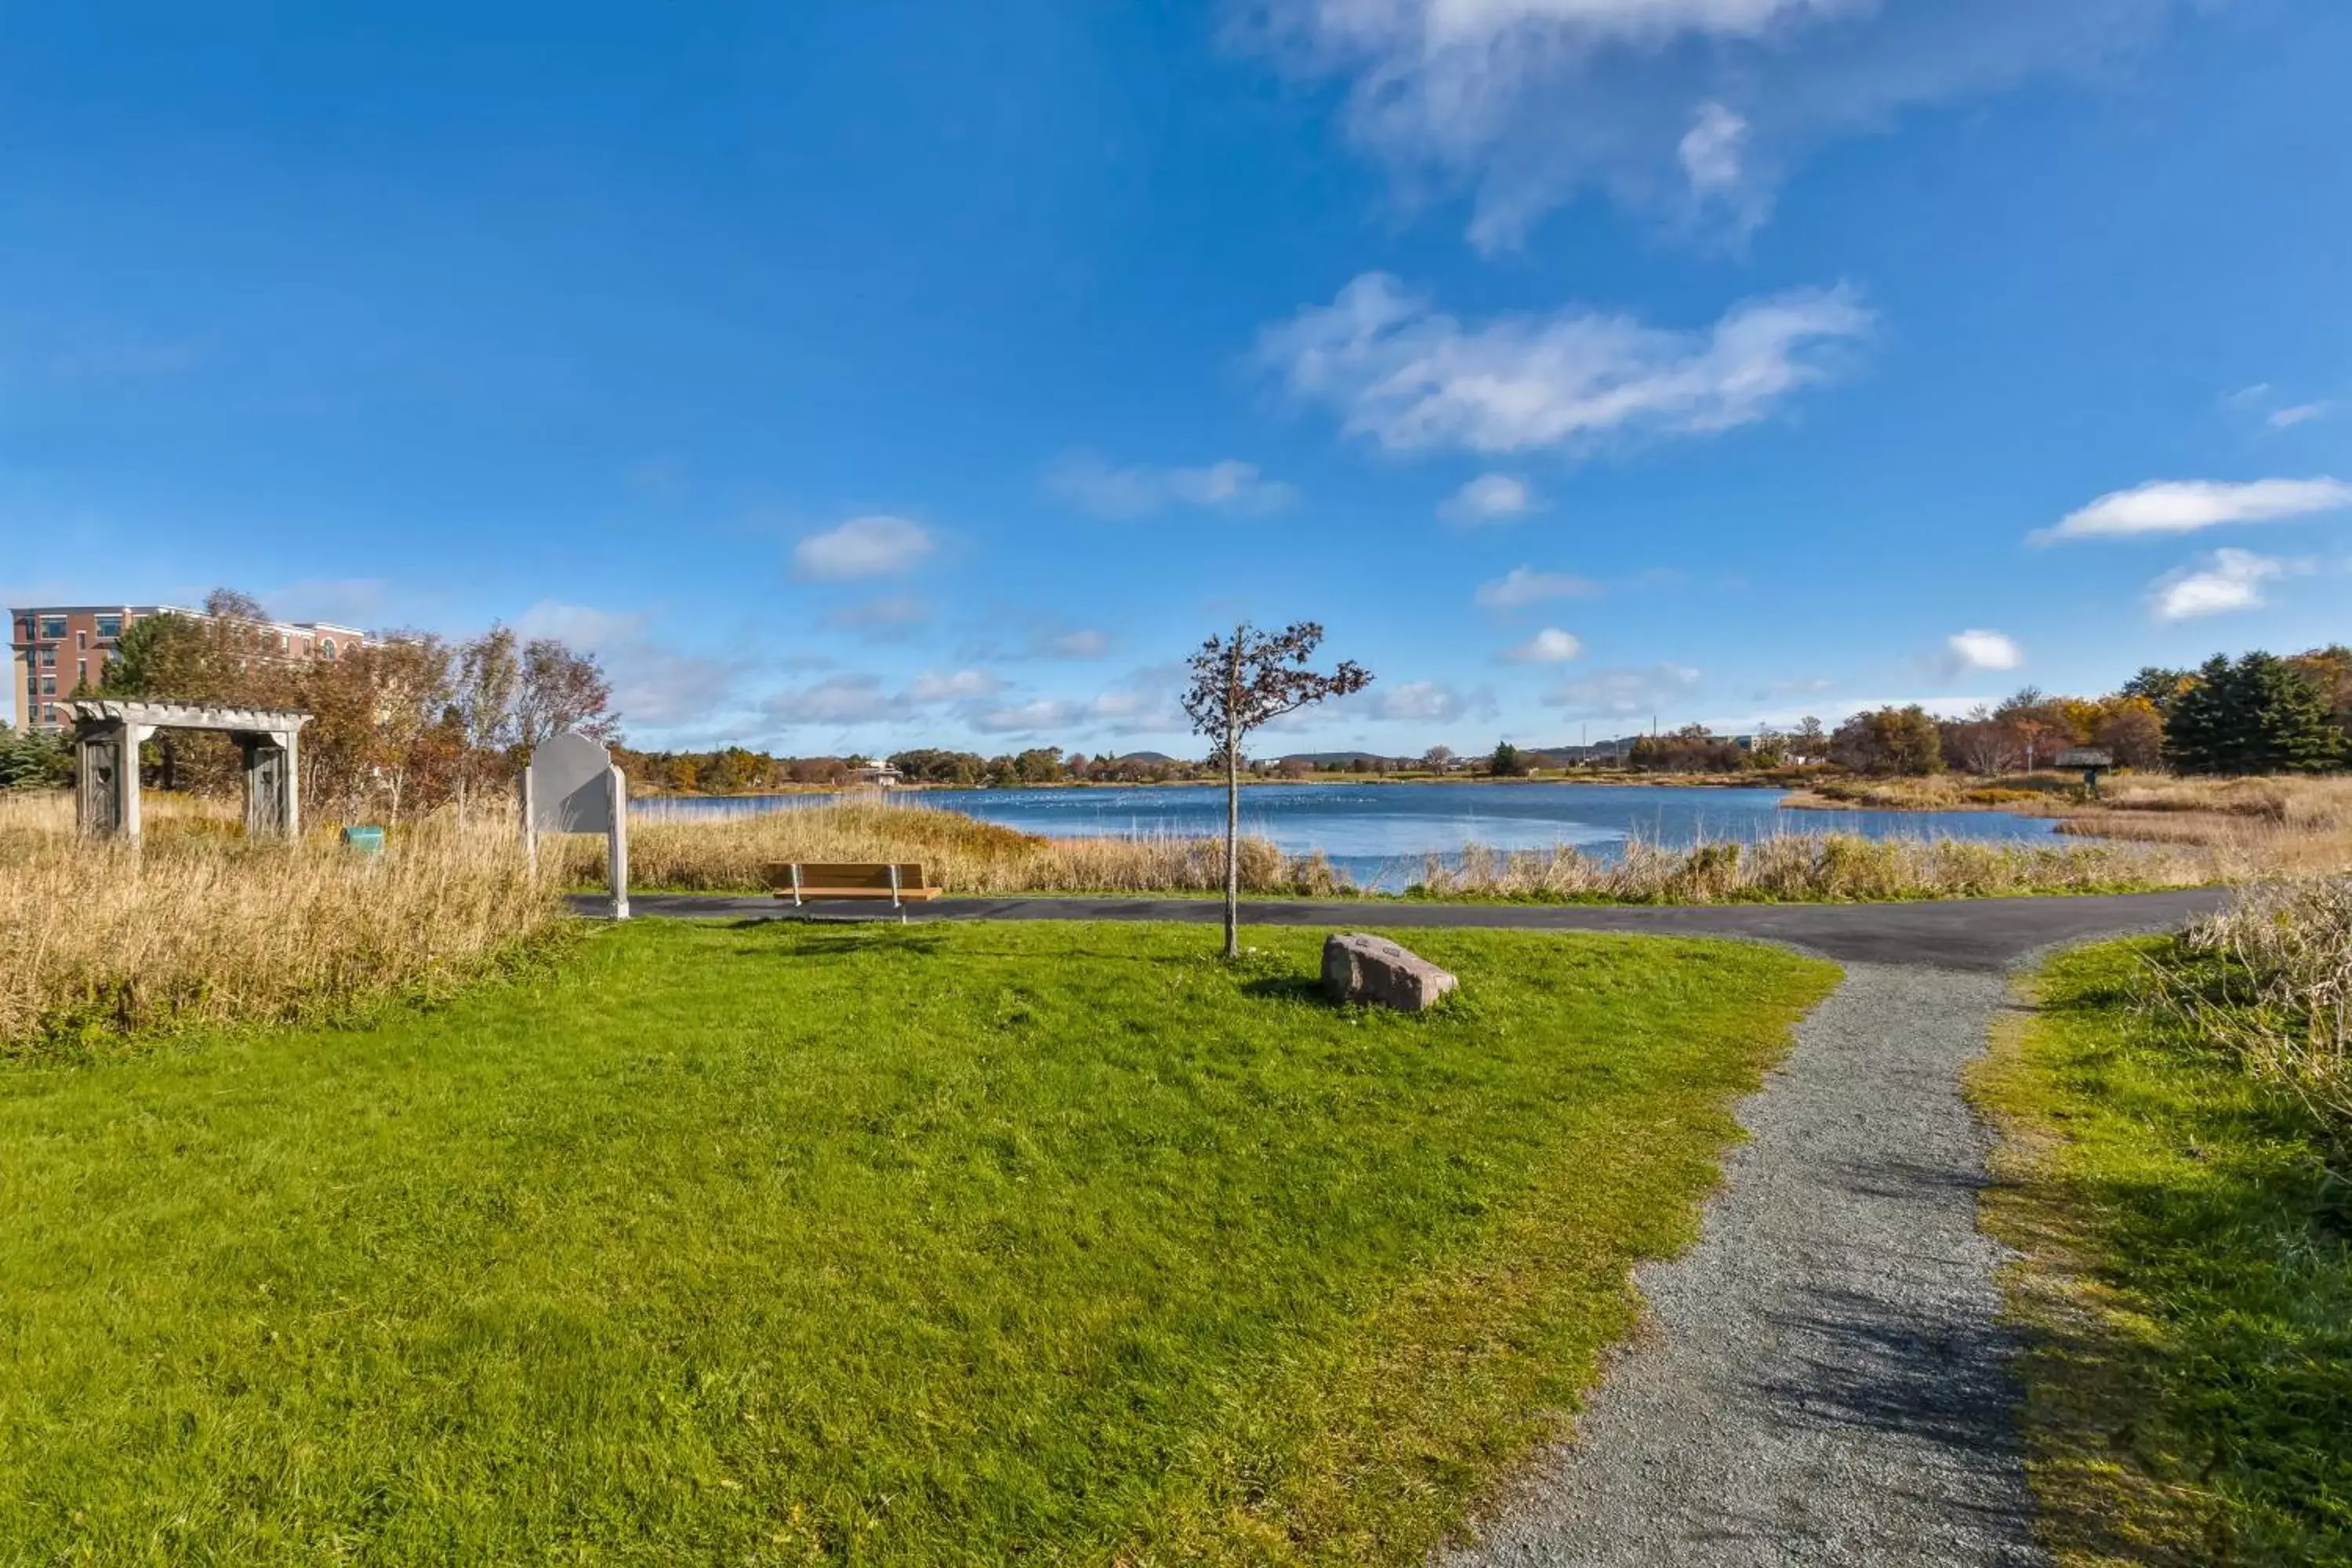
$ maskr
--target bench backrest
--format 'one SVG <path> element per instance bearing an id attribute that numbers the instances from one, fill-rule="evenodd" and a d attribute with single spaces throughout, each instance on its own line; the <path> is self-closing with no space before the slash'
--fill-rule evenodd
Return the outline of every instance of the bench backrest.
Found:
<path id="1" fill-rule="evenodd" d="M 891 866 L 887 863 L 801 863 L 799 867 L 801 887 L 804 895 L 818 889 L 844 889 L 876 892 L 887 896 L 891 889 Z M 923 868 L 919 864 L 900 864 L 896 868 L 901 890 L 915 890 L 925 887 Z M 764 868 L 770 886 L 788 889 L 792 885 L 792 863 L 772 863 Z"/>

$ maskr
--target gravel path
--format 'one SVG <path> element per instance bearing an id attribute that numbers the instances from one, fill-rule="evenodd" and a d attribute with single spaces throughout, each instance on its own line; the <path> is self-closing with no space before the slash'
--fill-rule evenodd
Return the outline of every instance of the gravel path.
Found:
<path id="1" fill-rule="evenodd" d="M 1842 988 L 1801 1026 L 1790 1058 L 1741 1112 L 1753 1136 L 1727 1163 L 1727 1190 L 1712 1205 L 1692 1251 L 1640 1273 L 1654 1326 L 1622 1354 L 1578 1419 L 1575 1443 L 1541 1459 L 1474 1545 L 1444 1559 L 1448 1568 L 1512 1565 L 2021 1564 L 2044 1562 L 2030 1535 L 2023 1476 L 2013 1443 L 2007 1338 L 1995 1322 L 1997 1247 L 1977 1231 L 1974 1208 L 1989 1140 L 1959 1096 L 1958 1073 L 1983 1047 L 2006 981 L 1986 973 L 1853 963 Z"/>

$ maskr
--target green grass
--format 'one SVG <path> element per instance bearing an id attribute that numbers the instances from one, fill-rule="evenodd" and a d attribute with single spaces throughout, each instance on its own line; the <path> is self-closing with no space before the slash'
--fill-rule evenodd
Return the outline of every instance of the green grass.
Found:
<path id="1" fill-rule="evenodd" d="M 1318 933 L 1252 931 L 1260 950 L 1237 968 L 1210 959 L 1213 932 L 1166 925 L 713 926 L 649 921 L 598 932 L 565 968 L 358 1027 L 174 1038 L 139 1059 L 0 1070 L 0 1563 L 1412 1563 L 1560 1417 L 1633 1316 L 1629 1264 L 1684 1246 L 1734 1127 L 1726 1107 L 1755 1083 L 1835 971 L 1773 950 L 1721 942 L 1422 931 L 1412 942 L 1465 977 L 1460 1001 L 1420 1018 L 1331 1008 L 1313 993 Z"/>
<path id="2" fill-rule="evenodd" d="M 1996 1051 L 1976 1089 L 2005 1132 L 1997 1184 L 1986 1199 L 1989 1227 L 2025 1254 L 2007 1281 L 2011 1307 L 2028 1331 L 2026 1426 L 2044 1533 L 2063 1563 L 2352 1564 L 2352 1173 L 2328 1170 L 2320 1130 L 2301 1103 L 2256 1081 L 2163 1011 L 2146 1007 L 2143 966 L 2164 944 L 2134 941 L 2089 949 L 2056 959 L 2039 982 L 2038 1008 Z"/>

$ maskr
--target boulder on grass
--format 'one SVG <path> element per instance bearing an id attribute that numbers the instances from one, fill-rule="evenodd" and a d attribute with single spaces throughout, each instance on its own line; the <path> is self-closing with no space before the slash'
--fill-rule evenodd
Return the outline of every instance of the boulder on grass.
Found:
<path id="1" fill-rule="evenodd" d="M 1325 945 L 1322 963 L 1323 985 L 1328 994 L 1336 1002 L 1381 1005 L 1413 1012 L 1428 1008 L 1458 986 L 1457 977 L 1389 940 L 1368 934 L 1330 935 Z"/>

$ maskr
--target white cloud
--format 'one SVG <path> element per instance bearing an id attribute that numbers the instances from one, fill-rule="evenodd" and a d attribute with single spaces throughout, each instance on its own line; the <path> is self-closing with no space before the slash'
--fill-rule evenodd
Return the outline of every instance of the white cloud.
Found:
<path id="1" fill-rule="evenodd" d="M 2333 405 L 2326 402 L 2315 402 L 2284 407 L 2273 411 L 2267 417 L 2267 424 L 2275 428 L 2288 428 L 2323 418 L 2332 412 Z"/>
<path id="2" fill-rule="evenodd" d="M 1066 454 L 1048 468 L 1044 481 L 1049 492 L 1080 510 L 1111 520 L 1146 516 L 1175 504 L 1244 516 L 1265 515 L 1291 506 L 1299 497 L 1291 484 L 1266 478 L 1255 465 L 1230 458 L 1200 467 L 1113 466 L 1095 454 L 1081 451 Z"/>
<path id="3" fill-rule="evenodd" d="M 1622 719 L 1651 714 L 1691 694 L 1700 679 L 1698 670 L 1668 663 L 1644 668 L 1617 668 L 1601 669 L 1581 679 L 1563 683 L 1544 698 L 1546 704 L 1566 710 L 1570 714 Z"/>
<path id="4" fill-rule="evenodd" d="M 1471 710 L 1471 701 L 1444 683 L 1425 680 L 1384 686 L 1376 689 L 1371 705 L 1373 716 L 1379 720 L 1429 724 L 1451 723 L 1462 718 Z"/>
<path id="5" fill-rule="evenodd" d="M 967 711 L 965 721 L 973 731 L 988 734 L 1033 734 L 1065 731 L 1087 717 L 1084 707 L 1069 700 L 1042 697 L 1016 703 L 976 707 Z"/>
<path id="6" fill-rule="evenodd" d="M 1976 671 L 2005 671 L 2019 668 L 2023 662 L 2023 651 L 2013 638 L 1996 631 L 1969 628 L 1948 637 L 1939 662 L 1948 679 Z"/>
<path id="7" fill-rule="evenodd" d="M 761 711 L 772 721 L 785 725 L 826 724 L 849 726 L 885 721 L 902 716 L 906 710 L 904 700 L 886 692 L 879 679 L 872 675 L 845 673 L 772 693 L 760 703 Z"/>
<path id="8" fill-rule="evenodd" d="M 1737 229 L 1762 220 L 1786 169 L 1833 137 L 1880 132 L 1908 109 L 1965 100 L 2054 73 L 2092 75 L 2154 38 L 2173 0 L 1230 0 L 1236 39 L 1294 76 L 1346 80 L 1345 127 L 1351 140 L 1388 166 L 1408 202 L 1465 191 L 1474 198 L 1467 236 L 1483 249 L 1515 246 L 1536 220 L 1585 189 L 1599 188 L 1628 205 L 1687 219 L 1695 199 L 1725 206 Z"/>
<path id="9" fill-rule="evenodd" d="M 2310 479 L 2269 479 L 2240 483 L 2193 480 L 2155 481 L 2104 495 L 2033 537 L 2037 541 L 2189 532 L 2220 525 L 2273 521 L 2352 507 L 2352 485 L 2322 476 Z"/>
<path id="10" fill-rule="evenodd" d="M 1100 658 L 1108 650 L 1109 636 L 1098 628 L 1080 628 L 1044 637 L 1039 643 L 1040 651 L 1052 657 L 1072 659 L 1092 659 Z"/>
<path id="11" fill-rule="evenodd" d="M 914 595 L 883 595 L 869 600 L 827 612 L 824 618 L 825 625 L 862 632 L 877 640 L 904 636 L 924 624 L 929 618 L 929 607 Z"/>
<path id="12" fill-rule="evenodd" d="M 932 552 L 936 543 L 929 531 L 911 520 L 887 513 L 852 518 L 833 530 L 806 536 L 793 548 L 794 574 L 808 580 L 849 580 L 898 574 L 913 569 Z"/>
<path id="13" fill-rule="evenodd" d="M 1484 584 L 1475 592 L 1474 602 L 1483 609 L 1508 612 L 1551 600 L 1595 595 L 1600 587 L 1590 580 L 1568 574 L 1537 572 L 1523 564 L 1514 568 L 1502 578 Z"/>
<path id="14" fill-rule="evenodd" d="M 1524 663 L 1555 663 L 1570 661 L 1580 656 L 1583 646 L 1579 638 L 1565 630 L 1547 627 L 1539 631 L 1528 640 L 1507 650 L 1503 657 L 1509 661 Z"/>
<path id="15" fill-rule="evenodd" d="M 542 599 L 518 616 L 515 630 L 525 638 L 552 637 L 580 648 L 599 649 L 640 637 L 651 617 L 647 612 L 615 612 Z"/>
<path id="16" fill-rule="evenodd" d="M 1699 106 L 1691 127 L 1677 144 L 1677 157 L 1695 193 L 1707 194 L 1737 188 L 1742 178 L 1742 158 L 1749 130 L 1747 119 L 1712 100 Z"/>
<path id="17" fill-rule="evenodd" d="M 914 703 L 931 703 L 988 696 L 1003 689 L 1005 682 L 985 670 L 966 668 L 942 675 L 928 671 L 922 673 L 910 685 L 906 696 Z"/>
<path id="18" fill-rule="evenodd" d="M 1839 351 L 1867 334 L 1873 316 L 1848 287 L 1798 290 L 1736 305 L 1707 331 L 1678 331 L 1648 326 L 1631 317 L 1577 309 L 1466 322 L 1440 312 L 1386 273 L 1366 273 L 1349 282 L 1330 306 L 1310 307 L 1261 334 L 1259 353 L 1298 397 L 1334 408 L 1349 433 L 1370 437 L 1391 450 L 1462 449 L 1495 453 L 1589 447 L 1602 438 L 1714 434 L 1763 419 L 1794 391 L 1833 376 Z"/>
<path id="19" fill-rule="evenodd" d="M 1532 488 L 1521 478 L 1494 471 L 1475 477 L 1439 506 L 1440 516 L 1450 521 L 1469 524 L 1510 521 L 1527 516 L 1538 508 Z"/>
<path id="20" fill-rule="evenodd" d="M 2160 578 L 2150 588 L 2151 609 L 2158 620 L 2169 622 L 2264 606 L 2263 585 L 2294 569 L 2294 564 L 2232 547 L 2213 551 L 2198 568 L 2183 567 Z"/>

